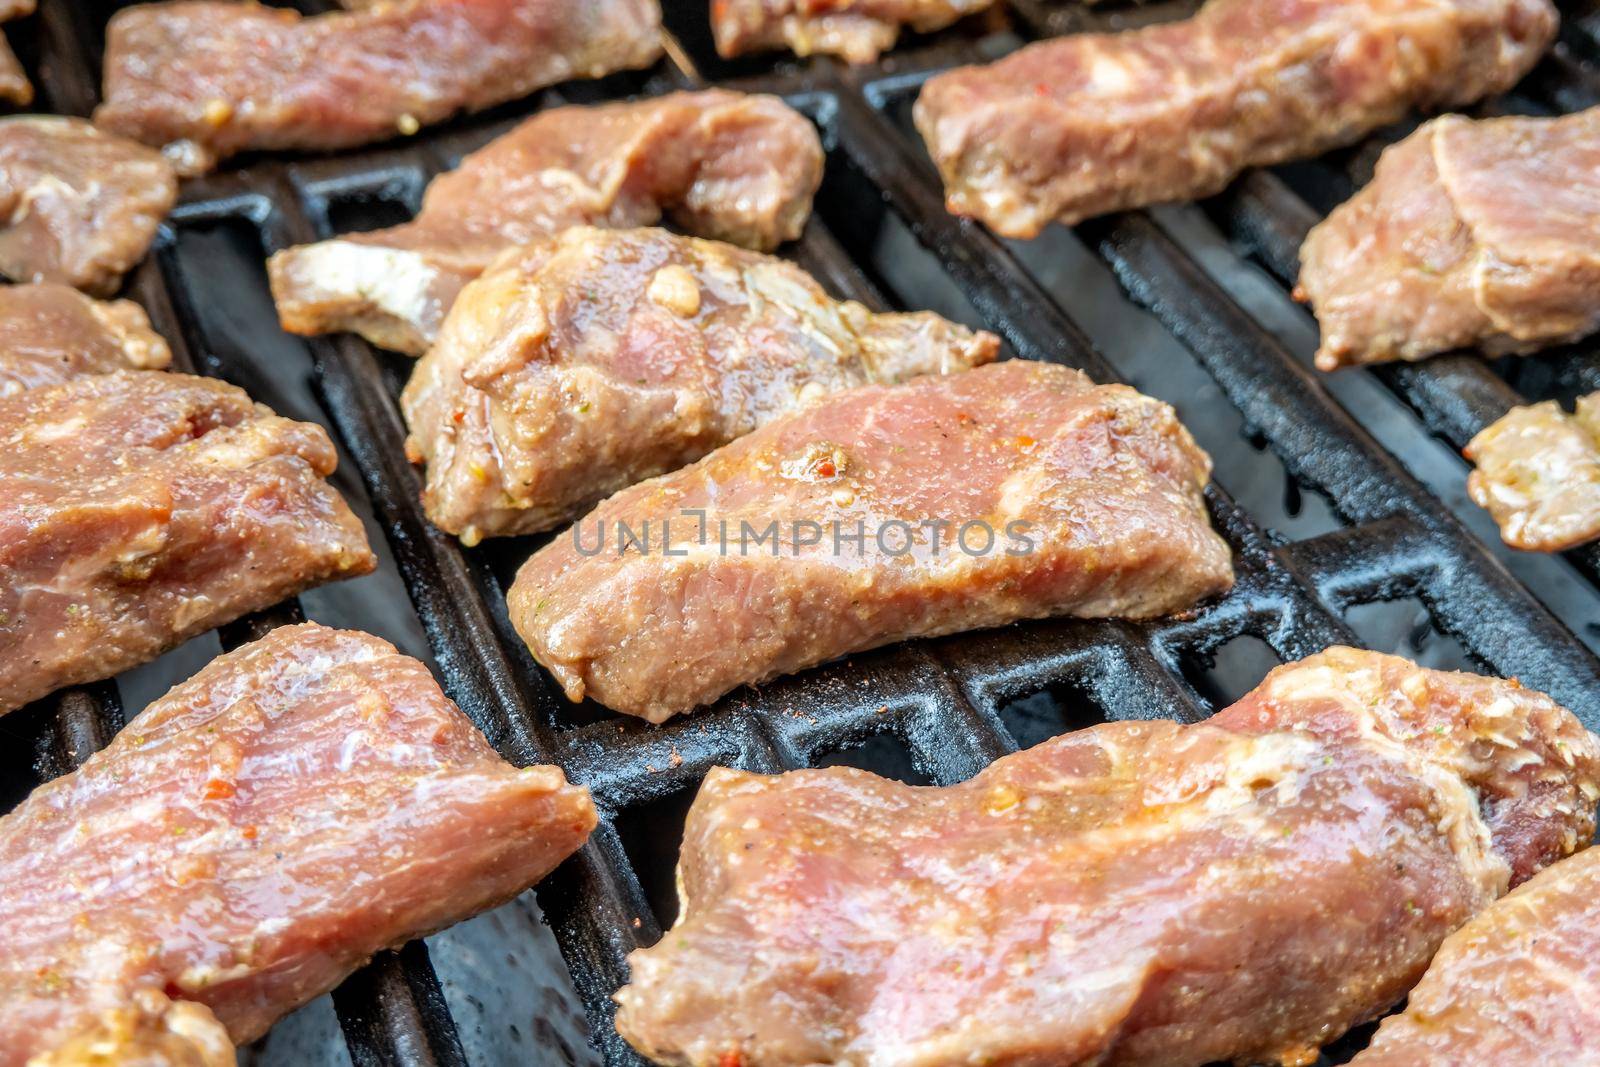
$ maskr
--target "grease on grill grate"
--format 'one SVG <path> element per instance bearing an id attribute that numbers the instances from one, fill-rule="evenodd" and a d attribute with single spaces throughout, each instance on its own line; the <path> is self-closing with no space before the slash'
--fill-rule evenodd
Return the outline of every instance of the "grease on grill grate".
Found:
<path id="1" fill-rule="evenodd" d="M 930 39 L 910 38 L 877 68 L 852 71 L 775 56 L 723 62 L 711 52 L 703 0 L 667 1 L 676 66 L 557 89 L 397 145 L 328 159 L 244 159 L 238 168 L 189 186 L 154 255 L 129 281 L 185 367 L 229 379 L 288 416 L 329 424 L 342 446 L 339 487 L 370 526 L 381 570 L 224 629 L 116 681 L 47 699 L 0 724 L 0 802 L 7 806 L 102 745 L 142 703 L 219 651 L 303 612 L 324 622 L 373 630 L 432 664 L 448 692 L 513 762 L 556 762 L 595 792 L 603 817 L 592 843 L 529 897 L 383 958 L 276 1029 L 245 1061 L 266 1064 L 639 1064 L 612 1029 L 610 999 L 630 948 L 653 942 L 677 911 L 672 869 L 685 811 L 703 773 L 717 763 L 764 771 L 846 763 L 914 782 L 957 782 L 1003 753 L 1110 718 L 1200 718 L 1252 687 L 1271 666 L 1343 640 L 1434 664 L 1515 675 L 1577 709 L 1599 709 L 1600 593 L 1557 559 L 1514 559 L 1515 573 L 1584 638 L 1578 641 L 1458 518 L 1464 469 L 1448 451 L 1520 399 L 1600 388 L 1600 350 L 1583 347 L 1488 368 L 1465 356 L 1316 380 L 1306 368 L 1315 333 L 1287 297 L 1299 236 L 1371 169 L 1374 145 L 1247 177 L 1215 202 L 1116 217 L 1010 244 L 949 216 L 907 114 L 919 84 L 932 71 L 1005 53 L 1026 37 L 1136 24 L 1192 11 L 1191 0 L 1091 9 L 1071 0 L 1012 0 L 1013 24 L 985 15 Z M 347 337 L 304 341 L 279 334 L 260 263 L 281 246 L 409 218 L 429 178 L 537 107 L 664 91 L 701 79 L 782 93 L 819 123 L 828 152 L 828 171 L 806 239 L 787 251 L 834 292 L 879 307 L 927 308 L 1001 333 L 1013 355 L 1078 365 L 1100 380 L 1122 379 L 1174 404 L 1218 465 L 1209 505 L 1237 554 L 1237 589 L 1190 617 L 1145 623 L 1051 621 L 879 650 L 726 698 L 716 708 L 658 728 L 564 700 L 518 643 L 504 616 L 503 589 L 538 539 L 491 542 L 467 552 L 424 522 L 394 400 L 412 364 Z M 50 110 L 83 114 L 93 105 L 106 0 L 46 1 L 40 14 L 7 28 Z M 1502 109 L 1568 110 L 1600 99 L 1600 3 L 1570 5 L 1563 44 Z M 1370 1026 L 1329 1048 L 1327 1060 L 1341 1063 L 1365 1043 Z M 1569 564 L 1600 581 L 1600 551 L 1569 553 Z"/>

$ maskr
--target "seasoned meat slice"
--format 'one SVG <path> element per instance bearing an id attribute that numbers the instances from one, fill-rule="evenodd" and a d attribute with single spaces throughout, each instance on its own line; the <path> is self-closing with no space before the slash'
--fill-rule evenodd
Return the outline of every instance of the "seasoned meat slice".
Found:
<path id="1" fill-rule="evenodd" d="M 1495 904 L 1446 939 L 1420 983 L 1410 992 L 1406 1011 L 1384 1021 L 1369 1048 L 1354 1059 L 1355 1067 L 1409 1067 L 1437 1064 L 1453 1067 L 1540 1067 L 1594 1063 L 1600 1029 L 1600 1004 L 1595 995 L 1600 979 L 1600 850 L 1590 850 L 1555 864 Z"/>
<path id="2" fill-rule="evenodd" d="M 578 228 L 515 253 L 463 291 L 435 346 L 419 364 L 401 399 L 411 434 L 407 449 L 428 464 L 424 503 L 432 521 L 471 544 L 486 536 L 537 532 L 570 521 L 616 490 L 684 465 L 773 419 L 837 391 L 868 383 L 897 383 L 924 374 L 956 373 L 996 358 L 999 340 L 927 313 L 875 314 L 856 302 L 836 302 L 805 272 L 788 262 L 716 242 L 676 236 L 659 229 L 613 230 Z"/>
<path id="3" fill-rule="evenodd" d="M 220 658 L 147 708 L 78 771 L 43 786 L 0 823 L 0 903 L 7 929 L 0 943 L 0 1067 L 22 1067 L 30 1058 L 99 1031 L 209 1039 L 206 1014 L 184 1004 L 164 1006 L 151 993 L 203 1005 L 239 1045 L 257 1039 L 280 1016 L 335 986 L 377 951 L 444 927 L 522 892 L 583 843 L 596 821 L 587 790 L 568 785 L 556 767 L 516 768 L 501 760 L 469 720 L 442 693 L 424 666 L 371 635 L 307 625 L 284 628 Z"/>
<path id="4" fill-rule="evenodd" d="M 176 198 L 177 179 L 161 155 L 141 145 L 105 134 L 81 119 L 50 116 L 23 116 L 0 119 L 0 274 L 19 282 L 59 282 L 103 297 L 117 290 L 123 274 L 143 257 Z"/>
<path id="5" fill-rule="evenodd" d="M 1455 348 L 1476 347 L 1491 355 L 1531 352 L 1546 345 L 1576 339 L 1600 328 L 1600 108 L 1552 119 L 1515 117 L 1476 121 L 1449 115 L 1428 123 L 1380 157 L 1373 181 L 1311 232 L 1303 247 L 1299 296 L 1312 302 L 1323 330 L 1317 358 L 1320 369 L 1393 360 L 1414 360 Z"/>
<path id="6" fill-rule="evenodd" d="M 756 683 L 844 655 L 917 636 L 938 635 L 1046 616 L 1153 617 L 1185 608 L 1232 585 L 1230 550 L 1209 525 L 1202 493 L 1211 465 L 1168 406 L 1122 386 L 1096 386 L 1077 371 L 1023 360 L 892 386 L 864 386 L 778 418 L 689 467 L 618 493 L 526 562 L 509 593 L 511 621 L 574 701 L 587 695 L 616 710 L 657 722 L 711 701 L 742 683 Z"/>
<path id="7" fill-rule="evenodd" d="M 724 57 L 786 47 L 801 56 L 823 53 L 840 55 L 851 63 L 869 63 L 894 46 L 903 24 L 921 32 L 932 32 L 993 4 L 995 0 L 711 0 L 711 20 L 717 51 Z"/>
<path id="8" fill-rule="evenodd" d="M 632 982 L 617 994 L 619 1032 L 658 1062 L 696 1067 L 805 1065 L 1132 1064 L 1192 1067 L 1212 1062 L 1311 1064 L 1318 1046 L 1387 1009 L 1414 983 L 1445 936 L 1516 883 L 1586 843 L 1593 830 L 1600 747 L 1567 710 L 1516 683 L 1429 670 L 1375 652 L 1339 648 L 1276 671 L 1237 704 L 1203 724 L 1120 721 L 1069 734 L 1000 760 L 966 783 L 921 789 L 845 767 L 764 776 L 717 768 L 709 774 L 688 816 L 679 871 L 682 916 L 660 943 L 631 955 Z"/>
<path id="9" fill-rule="evenodd" d="M 375 565 L 362 525 L 324 479 L 337 464 L 333 446 L 323 428 L 278 417 L 234 387 L 214 380 L 149 371 L 123 371 L 86 377 L 0 399 L 0 589 L 0 712 L 9 711 L 63 686 L 104 678 L 153 658 L 188 638 L 326 581 L 368 573 Z"/>
<path id="10" fill-rule="evenodd" d="M 112 18 L 107 28 L 105 99 L 93 116 L 100 127 L 163 148 L 184 174 L 204 173 L 225 157 L 250 149 L 337 149 L 406 134 L 454 115 L 515 99 L 549 84 L 651 65 L 660 53 L 660 12 L 657 0 L 402 0 L 306 18 L 291 10 L 229 0 L 179 0 L 126 7 Z"/>
<path id="11" fill-rule="evenodd" d="M 1031 45 L 992 65 L 962 68 L 929 80 L 916 103 L 915 120 L 944 179 L 950 211 L 976 217 L 1006 236 L 1031 237 L 1052 221 L 1071 223 L 1107 212 L 1215 194 L 1245 168 L 1319 153 L 1354 141 L 1416 107 L 1453 107 L 1509 88 L 1531 67 L 1556 34 L 1557 12 L 1548 0 L 1210 0 L 1193 19 L 1117 34 L 1079 34 Z"/>
<path id="12" fill-rule="evenodd" d="M 278 252 L 268 264 L 282 327 L 300 335 L 349 330 L 385 347 L 415 355 L 427 351 L 461 288 L 507 250 L 579 225 L 623 227 L 655 224 L 665 214 L 692 233 L 767 251 L 801 234 L 822 175 L 823 155 L 814 124 L 775 97 L 713 90 L 593 107 L 564 107 L 536 114 L 432 182 L 415 221 L 384 230 L 354 234 Z"/>
<path id="13" fill-rule="evenodd" d="M 171 363 L 171 353 L 164 339 L 153 330 L 144 309 L 130 300 L 96 301 L 69 287 L 55 284 L 0 285 L 0 397 L 47 385 L 54 385 L 82 375 L 104 373 L 120 369 L 163 369 Z"/>
<path id="14" fill-rule="evenodd" d="M 173 1001 L 156 988 L 145 987 L 135 990 L 125 1003 L 107 1010 L 61 1044 L 28 1060 L 27 1067 L 237 1067 L 235 1048 L 225 1028 L 204 1005 L 190 1001 Z"/>
<path id="15" fill-rule="evenodd" d="M 1600 392 L 1579 398 L 1573 415 L 1568 415 L 1555 400 L 1516 408 L 1480 432 L 1463 452 L 1476 466 L 1467 483 L 1473 501 L 1491 513 L 1508 545 L 1534 551 L 1561 551 L 1600 537 Z"/>

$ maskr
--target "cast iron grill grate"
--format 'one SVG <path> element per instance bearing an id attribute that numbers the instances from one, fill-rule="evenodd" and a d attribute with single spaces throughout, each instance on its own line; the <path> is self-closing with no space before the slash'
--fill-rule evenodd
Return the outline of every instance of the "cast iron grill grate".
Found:
<path id="1" fill-rule="evenodd" d="M 1196 6 L 1181 0 L 1110 10 L 1047 0 L 1013 0 L 1013 17 L 981 16 L 864 69 L 766 58 L 723 62 L 711 50 L 703 0 L 667 1 L 672 56 L 652 71 L 563 87 L 395 145 L 328 158 L 260 159 L 188 185 L 151 258 L 128 282 L 187 369 L 232 380 L 284 414 L 326 422 L 344 448 L 340 486 L 372 526 L 381 572 L 233 625 L 149 670 L 47 699 L 0 722 L 0 787 L 8 805 L 105 744 L 128 715 L 207 656 L 302 615 L 379 632 L 433 663 L 447 691 L 513 762 L 554 762 L 594 791 L 603 819 L 593 841 L 540 887 L 537 896 L 567 964 L 597 1055 L 612 1066 L 640 1062 L 614 1034 L 609 996 L 625 979 L 625 953 L 657 939 L 675 913 L 671 871 L 686 805 L 703 773 L 718 763 L 765 771 L 847 762 L 918 782 L 957 782 L 1009 751 L 1105 718 L 1203 717 L 1247 690 L 1273 665 L 1342 641 L 1402 652 L 1429 663 L 1518 676 L 1600 724 L 1600 590 L 1568 581 L 1560 560 L 1518 561 L 1515 573 L 1457 518 L 1448 485 L 1464 476 L 1429 433 L 1456 447 L 1527 392 L 1545 396 L 1600 387 L 1600 347 L 1583 345 L 1506 370 L 1462 356 L 1320 380 L 1307 369 L 1304 313 L 1287 306 L 1296 246 L 1302 233 L 1371 169 L 1371 145 L 1303 166 L 1253 173 L 1206 206 L 1136 212 L 1049 234 L 1025 247 L 946 215 L 932 170 L 907 121 L 920 82 L 949 65 L 996 57 L 1030 37 L 1171 18 Z M 278 333 L 260 260 L 278 247 L 408 218 L 432 176 L 536 108 L 654 93 L 709 81 L 781 93 L 816 121 L 828 152 L 827 176 L 806 238 L 786 251 L 836 293 L 879 307 L 928 307 L 1001 333 L 1012 356 L 1069 363 L 1102 380 L 1125 379 L 1174 404 L 1219 464 L 1208 504 L 1237 557 L 1237 589 L 1185 617 L 1146 623 L 1052 621 L 887 648 L 726 698 L 716 708 L 657 728 L 565 701 L 509 630 L 502 592 L 537 538 L 463 548 L 425 522 L 395 400 L 410 363 L 346 336 L 304 342 Z M 464 1020 L 462 1006 L 506 976 L 476 971 L 453 1000 L 421 941 L 377 960 L 332 995 L 340 1030 L 317 1061 L 417 1065 L 595 1062 L 596 1054 L 544 1033 L 513 1057 L 474 1028 L 538 1024 L 532 1018 Z M 51 111 L 85 114 L 94 106 L 103 29 L 115 2 L 42 0 L 40 14 L 7 28 Z M 1558 112 L 1600 100 L 1600 4 L 1573 5 L 1560 48 L 1498 109 Z M 1600 552 L 1568 554 L 1583 574 L 1600 581 Z M 1361 1045 L 1361 1033 L 1329 1052 L 1336 1063 Z M 307 1062 L 266 1051 L 263 1063 Z"/>

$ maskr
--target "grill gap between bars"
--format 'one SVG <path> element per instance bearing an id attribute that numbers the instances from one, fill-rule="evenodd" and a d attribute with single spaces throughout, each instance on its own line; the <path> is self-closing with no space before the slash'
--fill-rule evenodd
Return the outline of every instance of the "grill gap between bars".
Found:
<path id="1" fill-rule="evenodd" d="M 1080 227 L 1077 233 L 1137 304 L 1187 347 L 1288 469 L 1294 485 L 1326 494 L 1340 515 L 1340 529 L 1289 542 L 1267 531 L 1216 484 L 1206 492 L 1213 519 L 1236 553 L 1236 590 L 1186 617 L 1143 623 L 1058 620 L 880 649 L 723 699 L 716 708 L 658 728 L 567 705 L 510 634 L 493 549 L 465 550 L 425 521 L 394 395 L 408 365 L 349 336 L 305 341 L 319 396 L 372 504 L 446 691 L 513 763 L 553 762 L 594 791 L 602 819 L 594 839 L 537 890 L 583 1002 L 594 1044 L 609 1065 L 642 1064 L 614 1032 L 610 994 L 625 979 L 624 955 L 662 934 L 650 891 L 670 872 L 637 870 L 621 826 L 665 833 L 658 817 L 718 763 L 769 772 L 846 759 L 866 740 L 887 736 L 916 775 L 939 785 L 961 780 L 1018 745 L 1000 715 L 1010 703 L 1053 688 L 1071 689 L 1108 718 L 1203 718 L 1213 710 L 1194 673 L 1243 638 L 1288 661 L 1337 642 L 1360 643 L 1340 614 L 1357 604 L 1415 596 L 1484 670 L 1519 675 L 1577 708 L 1600 708 L 1600 666 L 1303 368 L 1201 269 L 1154 215 L 1134 213 Z M 862 175 L 980 317 L 1018 356 L 1068 363 L 1105 382 L 1121 377 L 1080 324 L 1003 241 L 945 213 L 936 181 L 894 112 L 929 71 L 1003 53 L 1019 38 L 976 19 L 866 71 L 778 58 L 722 64 L 691 29 L 704 4 L 667 5 L 678 64 L 594 84 L 566 85 L 397 147 L 383 146 L 330 159 L 246 160 L 244 168 L 189 185 L 152 258 L 131 276 L 129 291 L 173 344 L 177 367 L 226 376 L 236 368 L 208 343 L 184 271 L 183 236 L 218 223 L 253 227 L 265 251 L 328 235 L 351 197 L 385 200 L 411 213 L 428 179 L 529 112 L 564 102 L 591 102 L 712 81 L 780 93 L 818 122 L 835 172 Z M 378 958 L 333 994 L 350 1057 L 355 1064 L 460 1065 L 468 1060 L 424 943 Z M 45 2 L 34 29 L 43 63 L 35 70 L 49 110 L 85 115 L 95 102 L 102 4 Z M 1382 374 L 1451 443 L 1519 394 L 1480 363 L 1453 358 Z M 785 250 L 835 293 L 879 308 L 922 304 L 852 248 L 853 231 L 816 217 L 799 245 Z M 1242 231 L 1254 224 L 1268 269 L 1280 269 L 1315 212 L 1269 172 L 1257 172 L 1215 204 Z M 110 739 L 122 718 L 110 684 L 59 694 L 43 774 L 62 774 Z M 1134 24 L 1192 11 L 1190 0 L 1110 10 L 1016 0 L 1017 26 L 1028 36 Z M 1569 24 L 1560 52 L 1531 81 L 1536 96 L 1565 109 L 1593 89 L 1595 14 Z M 304 617 L 297 602 L 221 628 L 225 648 Z M 1331 1051 L 1335 1062 L 1359 1048 L 1360 1037 Z M 1576 560 L 1594 576 L 1600 559 L 1593 551 Z"/>

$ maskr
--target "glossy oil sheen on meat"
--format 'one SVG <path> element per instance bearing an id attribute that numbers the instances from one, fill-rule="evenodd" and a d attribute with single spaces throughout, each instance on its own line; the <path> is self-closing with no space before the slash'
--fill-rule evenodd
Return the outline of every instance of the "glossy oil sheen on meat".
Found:
<path id="1" fill-rule="evenodd" d="M 1353 141 L 1414 109 L 1458 106 L 1510 87 L 1530 68 L 1555 35 L 1558 15 L 1549 0 L 1210 0 L 1193 19 L 1119 34 L 1078 34 L 1032 45 L 992 65 L 957 69 L 929 80 L 915 107 L 916 124 L 944 178 L 950 211 L 977 217 L 1004 236 L 1031 237 L 1053 220 L 1070 223 L 1112 211 L 1215 194 L 1246 167 L 1313 155 Z"/>
<path id="2" fill-rule="evenodd" d="M 0 942 L 0 1067 L 21 1067 L 34 1054 L 57 1050 L 55 1063 L 68 1064 L 74 1044 L 121 1035 L 131 1049 L 172 1037 L 206 1037 L 204 1007 L 239 1045 L 257 1039 L 279 1017 L 333 987 L 376 952 L 458 921 L 527 889 L 581 844 L 596 822 L 593 804 L 554 767 L 515 768 L 501 760 L 469 720 L 444 696 L 424 666 L 373 636 L 309 625 L 280 629 L 221 658 L 150 706 L 79 770 L 42 787 L 0 823 L 0 905 L 7 935 Z"/>
<path id="3" fill-rule="evenodd" d="M 1568 415 L 1555 400 L 1515 408 L 1474 436 L 1463 453 L 1476 466 L 1467 483 L 1473 501 L 1490 512 L 1507 544 L 1530 551 L 1562 551 L 1600 537 L 1600 394 L 1591 394 L 1577 399 L 1574 414 Z"/>
<path id="4" fill-rule="evenodd" d="M 1097 386 L 1081 373 L 1058 366 L 1015 360 L 898 386 L 866 386 L 783 416 L 689 467 L 619 492 L 527 561 L 508 595 L 517 630 L 574 701 L 587 695 L 616 710 L 658 721 L 709 702 L 743 683 L 757 683 L 847 654 L 917 636 L 938 635 L 1045 616 L 1152 617 L 1187 608 L 1232 586 L 1230 550 L 1209 524 L 1202 493 L 1211 465 L 1169 407 L 1123 386 Z M 623 529 L 650 541 L 640 549 Z"/>
<path id="5" fill-rule="evenodd" d="M 60 383 L 82 375 L 104 373 L 121 369 L 165 369 L 172 359 L 166 341 L 153 330 L 144 309 L 130 300 L 96 301 L 69 287 L 55 284 L 27 284 L 0 286 L 0 398 L 25 390 Z"/>
<path id="6" fill-rule="evenodd" d="M 209 379 L 149 370 L 90 376 L 0 399 L 0 626 L 0 713 L 67 685 L 103 678 L 148 660 L 197 634 L 327 581 L 368 573 L 376 565 L 360 522 L 324 479 L 338 460 L 323 428 L 278 417 L 234 387 Z"/>
<path id="7" fill-rule="evenodd" d="M 657 945 L 631 955 L 632 982 L 617 994 L 619 1032 L 658 1063 L 699 1067 L 965 1067 L 972 1064 L 1197 1066 L 1214 1062 L 1312 1064 L 1319 1046 L 1401 999 L 1447 934 L 1517 883 L 1591 838 L 1600 747 L 1567 710 L 1513 682 L 1429 670 L 1374 652 L 1340 648 L 1277 670 L 1237 704 L 1202 724 L 1119 721 L 1063 736 L 1002 759 L 959 786 L 920 789 L 845 767 L 768 776 L 718 769 L 709 774 L 687 820 L 679 877 L 684 913 Z"/>
<path id="8" fill-rule="evenodd" d="M 1436 1064 L 1454 1067 L 1541 1067 L 1595 1063 L 1600 1016 L 1600 850 L 1590 850 L 1551 866 L 1446 939 L 1420 983 L 1410 992 L 1405 1012 L 1384 1021 L 1368 1050 L 1354 1058 L 1354 1067 L 1413 1067 Z"/>
<path id="9" fill-rule="evenodd" d="M 938 30 L 965 16 L 990 7 L 995 0 L 711 0 L 711 21 L 717 51 L 726 58 L 757 51 L 787 47 L 801 57 L 819 53 L 840 55 L 851 63 L 870 63 L 894 46 L 903 25 L 922 33 Z"/>
<path id="10" fill-rule="evenodd" d="M 94 115 L 98 126 L 164 149 L 185 174 L 204 172 L 223 158 L 248 149 L 335 149 L 406 134 L 455 114 L 517 99 L 545 85 L 651 65 L 660 53 L 660 11 L 656 0 L 402 0 L 305 18 L 291 9 L 222 0 L 178 0 L 127 7 L 112 17 L 106 32 L 105 100 Z"/>
<path id="11" fill-rule="evenodd" d="M 1515 117 L 1476 121 L 1452 115 L 1430 122 L 1381 156 L 1372 182 L 1310 233 L 1303 247 L 1299 295 L 1312 302 L 1323 333 L 1316 364 L 1326 371 L 1353 364 L 1416 359 L 1457 348 L 1475 348 L 1489 355 L 1522 354 L 1587 335 L 1600 326 L 1600 107 L 1554 119 Z"/>
<path id="12" fill-rule="evenodd" d="M 430 346 L 462 287 L 506 250 L 581 225 L 615 228 L 655 224 L 665 216 L 697 235 L 768 251 L 801 235 L 822 175 L 823 155 L 814 125 L 776 97 L 711 90 L 594 107 L 565 107 L 539 113 L 463 160 L 460 166 L 432 181 L 414 222 L 288 249 L 273 255 L 268 268 L 281 323 L 290 333 L 311 334 L 344 330 L 356 332 L 382 346 L 419 356 Z"/>
<path id="13" fill-rule="evenodd" d="M 17 282 L 53 282 L 72 286 L 96 295 L 109 295 L 119 287 L 123 274 L 143 258 L 176 198 L 177 178 L 160 154 L 139 144 L 105 134 L 81 119 L 50 116 L 22 116 L 0 119 L 0 273 Z"/>
<path id="14" fill-rule="evenodd" d="M 956 373 L 995 359 L 999 340 L 928 313 L 875 314 L 856 302 L 834 300 L 804 271 L 785 261 L 718 242 L 680 237 L 659 229 L 615 230 L 577 228 L 514 253 L 463 291 L 436 345 L 420 363 L 402 397 L 412 454 L 428 462 L 424 502 L 431 521 L 473 543 L 484 536 L 537 532 L 574 519 L 610 493 L 677 468 L 783 414 L 858 384 L 901 382 L 922 374 Z"/>

